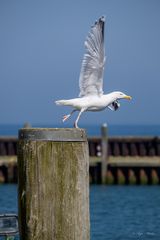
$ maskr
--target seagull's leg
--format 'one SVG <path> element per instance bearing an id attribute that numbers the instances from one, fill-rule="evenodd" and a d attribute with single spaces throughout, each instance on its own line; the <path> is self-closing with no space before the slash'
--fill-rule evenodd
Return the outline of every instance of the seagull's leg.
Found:
<path id="1" fill-rule="evenodd" d="M 74 123 L 74 127 L 76 128 L 80 128 L 78 126 L 78 122 L 81 115 L 86 109 L 81 109 L 81 111 L 80 111 L 76 120 Z"/>
<path id="2" fill-rule="evenodd" d="M 73 110 L 72 111 L 70 114 L 66 115 L 63 116 L 63 121 L 62 119 L 63 122 L 67 120 L 75 111 L 78 111 L 75 109 Z"/>

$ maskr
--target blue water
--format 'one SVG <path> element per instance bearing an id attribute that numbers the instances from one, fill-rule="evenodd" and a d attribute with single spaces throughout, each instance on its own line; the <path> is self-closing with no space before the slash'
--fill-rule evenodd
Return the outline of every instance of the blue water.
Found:
<path id="1" fill-rule="evenodd" d="M 91 228 L 91 240 L 160 240 L 160 229 L 159 225 L 160 221 L 160 191 L 159 186 L 108 186 L 92 185 L 90 188 L 90 206 Z M 4 213 L 8 212 L 17 213 L 17 185 L 9 184 L 0 185 L 0 213 Z"/>
<path id="2" fill-rule="evenodd" d="M 108 134 L 111 136 L 123 136 L 127 135 L 132 136 L 160 136 L 160 125 L 108 125 Z M 0 124 L 0 136 L 8 136 L 6 135 L 13 136 L 17 136 L 18 134 L 18 129 L 19 129 L 23 127 L 24 126 L 20 124 L 18 125 L 9 124 L 11 125 L 5 124 Z M 100 136 L 101 132 L 101 126 L 93 125 L 82 125 L 81 127 L 86 129 L 88 136 Z M 67 127 L 63 125 L 58 126 L 56 125 L 42 125 L 36 124 L 38 125 L 33 125 L 33 127 Z"/>
<path id="3" fill-rule="evenodd" d="M 158 186 L 91 186 L 90 196 L 91 208 L 91 240 L 128 240 L 141 239 L 150 240 L 148 239 L 159 240 L 160 238 L 160 229 L 159 225 L 160 221 L 160 190 Z"/>

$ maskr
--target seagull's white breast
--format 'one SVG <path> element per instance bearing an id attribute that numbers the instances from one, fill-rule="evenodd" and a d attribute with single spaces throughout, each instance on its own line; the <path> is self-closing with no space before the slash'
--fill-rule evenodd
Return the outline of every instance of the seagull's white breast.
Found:
<path id="1" fill-rule="evenodd" d="M 77 110 L 84 108 L 82 109 L 86 109 L 86 111 L 100 111 L 104 109 L 110 104 L 113 102 L 112 98 L 110 96 L 106 95 L 99 96 L 93 95 L 94 96 L 90 95 L 92 96 L 81 97 L 83 98 L 77 98 L 69 100 L 71 104 L 74 108 L 79 109 Z"/>

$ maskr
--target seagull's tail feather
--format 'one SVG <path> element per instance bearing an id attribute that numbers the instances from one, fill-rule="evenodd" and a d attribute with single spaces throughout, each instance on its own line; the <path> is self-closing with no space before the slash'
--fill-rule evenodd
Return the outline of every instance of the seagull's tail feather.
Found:
<path id="1" fill-rule="evenodd" d="M 54 102 L 57 104 L 55 105 L 66 105 L 66 100 L 58 100 Z"/>
<path id="2" fill-rule="evenodd" d="M 59 100 L 55 101 L 56 105 L 61 105 L 68 106 L 72 105 L 70 101 L 71 100 Z"/>

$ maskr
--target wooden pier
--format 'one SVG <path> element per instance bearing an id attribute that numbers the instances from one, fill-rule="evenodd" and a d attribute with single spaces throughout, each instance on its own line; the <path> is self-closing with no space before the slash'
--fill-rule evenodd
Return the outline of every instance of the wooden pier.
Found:
<path id="1" fill-rule="evenodd" d="M 88 137 L 89 148 L 90 162 L 90 183 L 100 183 L 104 182 L 110 184 L 160 184 L 160 137 L 143 137 L 108 137 L 106 142 L 107 146 L 106 165 L 105 170 L 103 173 L 103 180 L 102 177 L 102 163 L 102 159 L 103 153 L 102 146 L 104 146 L 104 141 L 102 142 L 102 137 Z M 0 182 L 17 182 L 17 138 L 13 137 L 0 137 Z"/>
<path id="2" fill-rule="evenodd" d="M 64 239 L 75 240 L 90 239 L 90 227 L 89 204 L 89 159 L 87 138 L 84 130 L 80 129 L 72 128 L 32 128 L 26 129 L 24 128 L 19 131 L 18 152 L 18 193 L 19 211 L 18 209 L 19 224 L 20 240 L 66 240 Z"/>
<path id="3" fill-rule="evenodd" d="M 160 137 L 143 137 L 108 137 L 107 150 L 107 154 L 106 158 L 107 166 L 105 181 L 108 184 L 160 184 Z M 90 173 L 91 183 L 104 183 L 104 177 L 101 173 L 102 163 L 102 159 L 103 151 L 103 147 L 101 138 L 88 138 L 89 145 L 90 163 Z"/>

